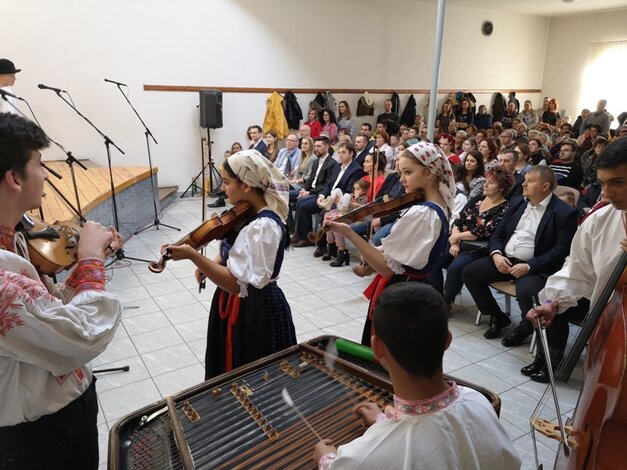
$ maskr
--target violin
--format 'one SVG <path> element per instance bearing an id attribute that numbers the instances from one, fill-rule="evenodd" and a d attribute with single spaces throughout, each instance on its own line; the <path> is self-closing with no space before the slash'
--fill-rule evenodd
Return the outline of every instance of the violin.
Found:
<path id="1" fill-rule="evenodd" d="M 230 232 L 239 230 L 254 218 L 256 212 L 251 204 L 243 200 L 219 216 L 215 216 L 204 222 L 175 243 L 172 243 L 170 246 L 179 246 L 187 244 L 197 250 L 201 249 L 212 241 L 223 238 Z M 167 261 L 171 259 L 172 249 L 168 247 L 161 257 L 159 261 L 150 263 L 148 267 L 153 273 L 161 273 L 165 268 Z"/>
<path id="2" fill-rule="evenodd" d="M 341 216 L 334 219 L 333 222 L 344 223 L 349 224 L 361 221 L 369 222 L 376 218 L 387 216 L 413 205 L 419 200 L 423 198 L 422 192 L 412 192 L 391 199 L 386 195 L 380 200 L 374 201 L 351 211 Z M 307 237 L 309 241 L 316 243 L 322 238 L 324 232 L 328 230 L 328 226 L 322 226 L 315 232 L 310 232 Z"/>
<path id="3" fill-rule="evenodd" d="M 81 227 L 71 222 L 48 224 L 33 215 L 24 214 L 17 228 L 24 233 L 28 247 L 29 257 L 31 262 L 38 272 L 52 276 L 64 270 L 70 269 L 78 260 L 77 253 Z"/>

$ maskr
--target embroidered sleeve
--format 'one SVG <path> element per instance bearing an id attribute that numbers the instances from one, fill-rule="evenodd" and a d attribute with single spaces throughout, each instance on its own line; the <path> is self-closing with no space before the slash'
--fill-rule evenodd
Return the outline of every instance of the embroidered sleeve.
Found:
<path id="1" fill-rule="evenodd" d="M 318 469 L 321 470 L 326 470 L 330 469 L 332 464 L 336 458 L 336 454 L 332 452 L 333 453 L 328 453 L 322 456 L 319 460 L 318 465 Z"/>
<path id="2" fill-rule="evenodd" d="M 275 263 L 283 234 L 280 226 L 273 220 L 267 217 L 262 217 L 253 221 L 241 230 L 230 251 L 227 266 L 232 275 L 236 278 L 240 289 L 240 297 L 247 297 L 247 288 L 249 284 L 259 289 L 265 287 L 272 279 Z"/>
<path id="3" fill-rule="evenodd" d="M 105 272 L 103 260 L 96 258 L 88 258 L 78 262 L 74 270 L 70 276 L 65 282 L 66 286 L 74 290 L 78 294 L 84 291 L 91 290 L 104 291 L 105 287 Z"/>

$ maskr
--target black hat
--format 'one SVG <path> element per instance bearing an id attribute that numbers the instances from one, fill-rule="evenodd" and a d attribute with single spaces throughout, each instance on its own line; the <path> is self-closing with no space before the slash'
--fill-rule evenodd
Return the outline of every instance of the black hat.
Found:
<path id="1" fill-rule="evenodd" d="M 4 58 L 0 59 L 0 74 L 12 74 L 17 73 L 21 71 L 21 69 L 16 69 L 14 63 L 8 59 Z"/>

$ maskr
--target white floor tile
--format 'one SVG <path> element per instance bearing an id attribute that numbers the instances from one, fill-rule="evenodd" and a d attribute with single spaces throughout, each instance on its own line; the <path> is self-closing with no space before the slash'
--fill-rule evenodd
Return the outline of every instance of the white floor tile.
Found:
<path id="1" fill-rule="evenodd" d="M 179 344 L 168 348 L 144 354 L 141 357 L 152 377 L 176 370 L 182 367 L 191 365 L 199 362 L 195 355 L 186 344 Z"/>
<path id="2" fill-rule="evenodd" d="M 194 364 L 187 367 L 183 367 L 177 370 L 156 376 L 154 380 L 160 393 L 164 396 L 172 395 L 185 389 L 202 382 L 204 379 L 205 368 L 200 364 Z"/>
<path id="3" fill-rule="evenodd" d="M 137 410 L 142 407 L 154 402 L 163 399 L 155 385 L 152 378 L 148 378 L 140 381 L 125 385 L 121 387 L 103 392 L 99 394 L 105 416 L 108 423 L 112 423 L 119 418 Z"/>
<path id="4" fill-rule="evenodd" d="M 133 335 L 133 343 L 140 354 L 143 354 L 157 350 L 163 349 L 171 346 L 183 343 L 184 341 L 174 326 L 167 326 L 167 327 L 139 334 Z"/>

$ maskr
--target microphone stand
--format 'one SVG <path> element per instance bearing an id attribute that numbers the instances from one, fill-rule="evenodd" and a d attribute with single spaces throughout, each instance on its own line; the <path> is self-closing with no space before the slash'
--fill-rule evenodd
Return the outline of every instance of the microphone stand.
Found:
<path id="1" fill-rule="evenodd" d="M 149 136 L 158 146 L 158 143 L 155 138 L 126 94 L 122 91 L 120 83 L 114 82 L 110 83 L 114 83 L 141 123 L 145 130 L 144 135 L 145 135 L 148 158 L 149 163 L 151 187 L 153 199 L 154 219 L 151 224 L 133 233 L 136 235 L 154 226 L 155 226 L 158 231 L 160 225 L 179 231 L 182 229 L 161 222 L 158 216 L 159 212 L 157 208 L 157 194 L 155 191 L 155 187 L 153 177 L 153 168 L 151 156 L 150 141 Z"/>
<path id="2" fill-rule="evenodd" d="M 35 114 L 32 108 L 26 99 L 22 98 L 17 98 L 26 104 L 39 128 L 43 131 L 47 138 L 59 148 L 63 152 L 67 155 L 66 163 L 69 165 L 77 207 L 74 206 L 68 199 L 50 180 L 45 180 L 48 184 L 65 203 L 78 217 L 81 222 L 85 224 L 86 220 L 82 214 L 73 163 L 77 163 L 82 169 L 87 170 L 82 163 L 73 156 L 71 152 L 67 151 L 62 145 L 53 139 L 44 131 Z M 26 119 L 30 119 L 3 94 L 2 98 L 21 115 Z M 45 163 L 41 162 L 42 167 L 58 179 L 62 179 L 62 176 L 47 166 Z M 44 220 L 42 208 L 40 206 L 39 210 L 41 219 Z"/>
<path id="3" fill-rule="evenodd" d="M 104 140 L 104 144 L 106 149 L 110 180 L 110 186 L 112 197 L 112 201 L 114 221 L 114 226 L 117 232 L 119 232 L 119 225 L 115 190 L 112 171 L 111 151 L 109 146 L 113 145 L 120 153 L 125 154 L 125 152 L 97 127 L 84 115 L 72 103 L 62 96 L 60 90 L 53 90 L 59 98 L 71 108 L 91 126 Z M 122 248 L 114 252 L 114 258 L 107 266 L 107 267 L 119 260 L 126 259 L 148 263 L 151 261 L 144 259 L 126 256 Z"/>

